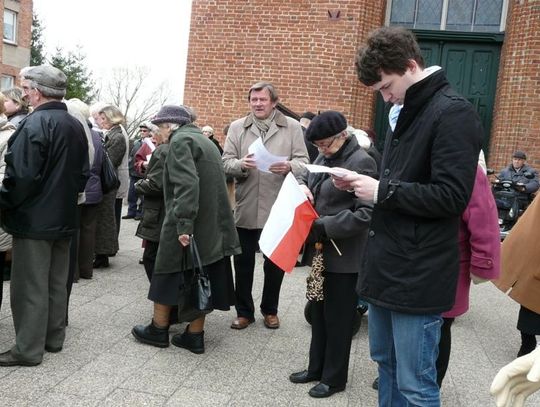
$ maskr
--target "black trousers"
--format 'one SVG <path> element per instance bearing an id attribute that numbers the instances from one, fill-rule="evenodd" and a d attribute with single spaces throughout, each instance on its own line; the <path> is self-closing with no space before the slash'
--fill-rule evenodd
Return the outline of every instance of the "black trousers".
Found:
<path id="1" fill-rule="evenodd" d="M 346 274 L 326 272 L 323 285 L 324 301 L 313 302 L 312 313 L 312 335 L 309 353 L 309 359 L 308 372 L 321 377 L 321 382 L 331 386 L 343 386 L 347 383 L 353 324 L 356 312 L 357 296 L 355 292 L 355 288 L 358 275 L 356 273 Z"/>
<path id="2" fill-rule="evenodd" d="M 240 242 L 242 250 L 242 254 L 234 256 L 235 278 L 236 308 L 238 317 L 244 317 L 250 319 L 254 319 L 254 304 L 252 295 L 255 261 L 255 255 L 258 248 L 258 242 L 262 229 L 253 229 L 237 228 Z M 279 268 L 267 258 L 265 256 L 263 265 L 264 275 L 264 283 L 260 309 L 265 314 L 276 315 L 278 311 L 279 298 L 280 290 L 284 275 L 284 271 Z"/>
<path id="3" fill-rule="evenodd" d="M 439 345 L 439 352 L 438 357 L 436 362 L 437 378 L 437 382 L 440 388 L 445 376 L 449 362 L 450 355 L 451 351 L 451 326 L 455 318 L 443 318 L 443 323 L 441 327 L 441 333 Z"/>
<path id="4" fill-rule="evenodd" d="M 6 252 L 4 251 L 0 251 L 0 309 L 2 304 L 3 296 L 3 277 L 5 265 Z"/>
<path id="5" fill-rule="evenodd" d="M 120 227 L 122 208 L 122 198 L 116 198 L 115 201 L 114 211 L 115 213 L 116 226 L 117 236 L 118 236 L 120 231 Z"/>
<path id="6" fill-rule="evenodd" d="M 145 246 L 142 259 L 143 263 L 149 282 L 151 282 L 152 277 L 155 266 L 155 263 L 157 255 L 158 248 L 159 246 L 159 242 L 156 242 L 145 240 Z"/>
<path id="7" fill-rule="evenodd" d="M 78 254 L 77 252 L 78 269 L 75 273 L 75 281 L 80 277 L 90 279 L 93 275 L 93 261 L 95 249 L 95 235 L 97 219 L 97 204 L 90 204 L 88 205 L 81 205 L 80 220 L 79 239 Z"/>

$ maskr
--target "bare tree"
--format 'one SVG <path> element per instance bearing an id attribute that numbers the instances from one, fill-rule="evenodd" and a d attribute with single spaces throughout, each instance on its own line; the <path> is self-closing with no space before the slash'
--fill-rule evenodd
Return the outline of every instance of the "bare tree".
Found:
<path id="1" fill-rule="evenodd" d="M 140 123 L 151 118 L 159 109 L 163 105 L 170 99 L 170 91 L 165 81 L 156 86 L 150 83 L 149 78 L 150 71 L 148 67 L 138 66 L 134 67 L 117 67 L 112 69 L 110 77 L 106 81 L 99 93 L 99 99 L 116 106 L 123 112 L 126 119 L 126 130 L 130 136 L 134 135 Z"/>

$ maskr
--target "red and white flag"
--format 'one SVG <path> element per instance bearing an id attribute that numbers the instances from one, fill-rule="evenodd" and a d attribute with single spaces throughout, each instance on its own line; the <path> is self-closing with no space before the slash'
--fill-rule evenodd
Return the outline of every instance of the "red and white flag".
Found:
<path id="1" fill-rule="evenodd" d="M 261 252 L 265 255 L 275 264 L 286 272 L 291 272 L 295 265 L 302 246 L 311 228 L 312 223 L 319 216 L 300 187 L 293 175 L 289 173 L 285 179 L 270 213 L 269 217 L 261 233 L 259 244 Z"/>

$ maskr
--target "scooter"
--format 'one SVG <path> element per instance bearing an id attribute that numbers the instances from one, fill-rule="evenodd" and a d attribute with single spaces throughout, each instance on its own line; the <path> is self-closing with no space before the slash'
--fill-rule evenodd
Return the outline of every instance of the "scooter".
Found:
<path id="1" fill-rule="evenodd" d="M 497 207 L 501 242 L 505 239 L 508 234 L 519 218 L 527 208 L 531 200 L 530 198 L 524 199 L 523 190 L 524 192 L 524 184 L 520 182 L 516 182 L 511 180 L 501 180 L 495 175 L 496 179 L 491 182 L 492 186 L 492 190 Z M 529 179 L 535 178 L 533 174 L 527 172 L 523 175 Z M 488 170 L 488 175 L 494 175 L 494 170 Z"/>

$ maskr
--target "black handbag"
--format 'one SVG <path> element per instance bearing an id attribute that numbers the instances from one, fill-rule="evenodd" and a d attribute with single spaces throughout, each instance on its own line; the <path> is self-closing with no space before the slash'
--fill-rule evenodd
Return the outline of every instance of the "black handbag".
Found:
<path id="1" fill-rule="evenodd" d="M 113 190 L 118 188 L 120 185 L 120 181 L 117 174 L 113 164 L 110 159 L 105 146 L 103 146 L 103 156 L 100 175 L 102 190 L 105 194 Z"/>
<path id="2" fill-rule="evenodd" d="M 208 274 L 202 265 L 199 253 L 193 236 L 191 236 L 189 247 L 193 266 L 193 276 L 190 289 L 190 301 L 193 308 L 200 311 L 213 311 L 211 286 Z"/>

